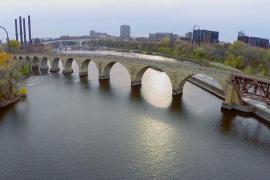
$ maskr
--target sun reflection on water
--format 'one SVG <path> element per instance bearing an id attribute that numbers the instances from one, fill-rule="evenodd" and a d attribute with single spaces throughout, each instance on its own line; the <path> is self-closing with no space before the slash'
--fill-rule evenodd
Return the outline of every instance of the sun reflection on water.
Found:
<path id="1" fill-rule="evenodd" d="M 172 86 L 169 77 L 163 72 L 159 72 L 155 70 L 151 69 L 148 69 L 145 73 L 142 80 L 142 87 L 141 92 L 142 90 L 142 95 L 146 100 L 148 102 L 152 105 L 156 107 L 163 108 L 168 108 L 172 101 Z"/>

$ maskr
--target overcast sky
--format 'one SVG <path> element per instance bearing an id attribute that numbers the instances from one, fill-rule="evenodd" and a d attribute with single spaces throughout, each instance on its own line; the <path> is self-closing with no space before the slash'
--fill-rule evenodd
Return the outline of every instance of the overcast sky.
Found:
<path id="1" fill-rule="evenodd" d="M 115 35 L 119 35 L 119 26 L 122 24 L 130 24 L 132 27 L 132 36 L 148 36 L 148 32 L 171 32 L 182 35 L 187 32 L 192 30 L 194 24 L 197 24 L 203 29 L 215 30 L 220 32 L 220 40 L 232 42 L 236 39 L 238 31 L 243 30 L 249 35 L 270 38 L 270 0 L 1 0 L 0 25 L 7 27 L 10 34 L 11 38 L 15 39 L 14 24 L 14 19 L 20 15 L 26 17 L 29 13 L 32 17 L 33 37 L 56 37 L 62 35 L 88 35 L 90 30 L 94 30 L 104 32 Z M 4 33 L 0 32 L 1 39 L 4 39 Z"/>

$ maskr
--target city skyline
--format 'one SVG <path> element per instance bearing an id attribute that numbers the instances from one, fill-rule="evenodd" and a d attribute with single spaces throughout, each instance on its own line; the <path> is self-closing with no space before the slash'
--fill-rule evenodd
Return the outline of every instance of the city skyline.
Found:
<path id="1" fill-rule="evenodd" d="M 129 24 L 132 28 L 132 36 L 135 37 L 143 36 L 147 37 L 149 33 L 158 32 L 170 32 L 182 35 L 192 30 L 194 24 L 199 24 L 202 29 L 208 29 L 220 32 L 220 41 L 232 42 L 237 39 L 237 35 L 238 31 L 243 30 L 248 34 L 269 39 L 270 35 L 268 31 L 269 27 L 266 20 L 270 15 L 267 14 L 267 6 L 270 2 L 263 0 L 258 1 L 250 0 L 244 2 L 238 1 L 221 1 L 217 2 L 212 0 L 193 0 L 189 1 L 185 0 L 180 1 L 170 0 L 165 2 L 152 0 L 145 2 L 141 0 L 137 1 L 131 0 L 127 1 L 117 0 L 110 1 L 106 0 L 97 1 L 95 0 L 90 2 L 83 0 L 65 2 L 61 0 L 56 2 L 49 0 L 45 3 L 28 0 L 21 2 L 17 0 L 13 0 L 9 2 L 2 2 L 3 11 L 0 19 L 2 25 L 6 27 L 10 33 L 11 39 L 15 39 L 14 23 L 14 19 L 20 15 L 24 16 L 31 15 L 33 20 L 33 37 L 57 37 L 63 35 L 87 35 L 91 29 L 104 32 L 114 35 L 119 35 L 119 26 L 122 24 Z M 254 9 L 260 9 L 260 13 L 251 10 Z M 4 40 L 4 35 L 1 31 L 1 39 Z M 10 14 L 10 9 L 14 10 Z M 76 22 L 75 27 L 73 22 Z M 27 6 L 31 4 L 30 8 Z"/>

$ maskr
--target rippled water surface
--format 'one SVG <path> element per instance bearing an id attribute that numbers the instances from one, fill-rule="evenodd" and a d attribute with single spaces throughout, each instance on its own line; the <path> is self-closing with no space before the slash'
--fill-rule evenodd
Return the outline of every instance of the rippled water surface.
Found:
<path id="1" fill-rule="evenodd" d="M 222 101 L 193 85 L 186 82 L 182 99 L 172 101 L 171 95 L 172 89 L 170 81 L 166 74 L 149 69 L 144 75 L 142 88 L 131 90 L 129 74 L 121 64 L 115 64 L 112 69 L 110 82 L 99 82 L 97 70 L 92 62 L 89 67 L 90 72 L 87 78 L 79 79 L 77 70 L 72 76 L 65 76 L 60 73 L 34 76 L 28 79 L 29 94 L 27 99 L 5 109 L 1 109 L 0 118 L 0 179 L 227 179 L 270 179 L 270 125 L 252 117 L 244 117 L 239 114 L 220 111 Z"/>

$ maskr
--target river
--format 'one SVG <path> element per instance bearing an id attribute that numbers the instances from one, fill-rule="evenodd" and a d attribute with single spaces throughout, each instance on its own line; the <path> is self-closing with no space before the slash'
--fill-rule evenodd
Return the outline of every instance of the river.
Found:
<path id="1" fill-rule="evenodd" d="M 159 179 L 245 179 L 268 180 L 270 176 L 270 125 L 258 119 L 233 112 L 220 112 L 222 100 L 187 82 L 184 88 L 183 97 L 177 101 L 172 101 L 171 95 L 172 89 L 170 81 L 166 74 L 149 69 L 144 75 L 141 89 L 130 90 L 130 78 L 126 69 L 120 64 L 115 64 L 112 69 L 110 82 L 106 81 L 99 83 L 97 69 L 91 61 L 89 68 L 89 77 L 79 79 L 77 66 L 73 64 L 75 70 L 73 75 L 65 76 L 61 74 L 48 74 L 34 75 L 27 80 L 28 96 L 25 100 L 1 110 L 0 115 L 0 179 Z"/>

